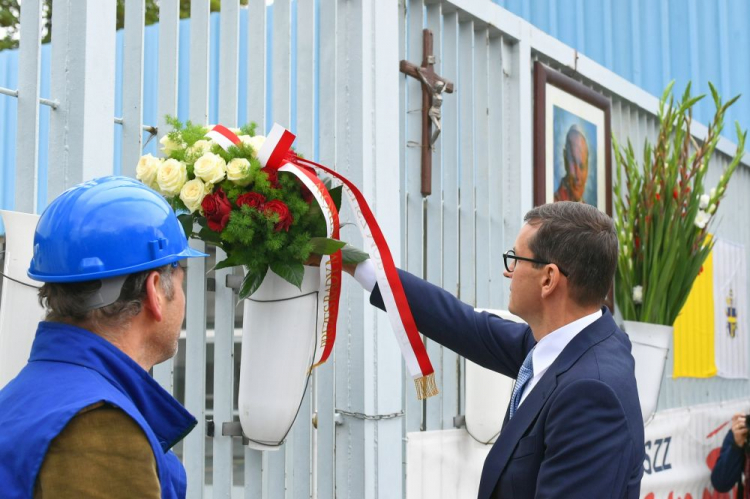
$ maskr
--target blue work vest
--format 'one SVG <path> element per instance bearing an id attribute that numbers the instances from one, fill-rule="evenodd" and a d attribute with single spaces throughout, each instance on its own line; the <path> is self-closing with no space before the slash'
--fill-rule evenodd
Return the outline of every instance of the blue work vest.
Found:
<path id="1" fill-rule="evenodd" d="M 0 391 L 0 494 L 4 499 L 32 498 L 37 477 L 51 442 L 77 413 L 86 407 L 103 401 L 123 410 L 140 426 L 150 442 L 156 462 L 162 498 L 185 498 L 186 476 L 183 466 L 170 448 L 184 437 L 196 424 L 196 419 L 134 361 L 116 347 L 101 337 L 86 330 L 61 323 L 40 322 L 28 363 L 14 379 Z"/>

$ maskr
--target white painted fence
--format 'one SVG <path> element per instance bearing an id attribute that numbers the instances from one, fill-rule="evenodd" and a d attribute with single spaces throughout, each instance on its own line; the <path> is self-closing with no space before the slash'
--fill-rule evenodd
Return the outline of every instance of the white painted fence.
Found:
<path id="1" fill-rule="evenodd" d="M 502 251 L 511 247 L 525 212 L 532 207 L 532 69 L 535 59 L 564 71 L 613 100 L 612 128 L 619 141 L 629 136 L 636 145 L 655 134 L 657 99 L 487 0 L 277 0 L 268 8 L 263 0 L 249 0 L 247 38 L 239 38 L 239 0 L 222 1 L 217 109 L 220 123 L 236 126 L 240 44 L 245 42 L 248 60 L 245 116 L 261 125 L 273 121 L 295 128 L 298 150 L 336 169 L 363 188 L 402 267 L 441 285 L 476 307 L 502 309 L 507 307 L 507 286 L 502 277 Z M 190 261 L 187 282 L 188 301 L 184 353 L 154 370 L 157 379 L 181 398 L 200 423 L 180 448 L 188 474 L 188 497 L 397 498 L 406 493 L 405 441 L 411 431 L 452 429 L 465 408 L 464 363 L 458 356 L 429 341 L 428 349 L 437 371 L 440 396 L 418 403 L 384 315 L 372 309 L 356 283 L 344 281 L 338 339 L 332 360 L 316 371 L 291 436 L 280 452 L 264 453 L 246 449 L 236 437 L 222 435 L 222 424 L 236 419 L 235 379 L 236 298 L 225 284 L 229 269 L 214 273 L 215 291 L 207 291 L 206 271 L 214 262 Z M 18 102 L 16 210 L 33 212 L 37 204 L 37 150 L 40 104 L 52 106 L 47 194 L 49 199 L 81 180 L 112 173 L 115 78 L 115 0 L 53 0 L 52 83 L 50 99 L 39 100 L 41 0 L 23 0 L 18 89 L 2 89 Z M 144 0 L 126 0 L 123 64 L 122 119 L 122 173 L 132 176 L 143 145 L 142 129 L 156 125 L 165 134 L 163 117 L 156 123 L 143 123 Z M 428 27 L 435 33 L 436 71 L 456 84 L 456 93 L 443 96 L 443 131 L 433 154 L 433 194 L 425 198 L 420 193 L 421 90 L 418 81 L 398 73 L 398 60 L 422 61 L 422 29 Z M 191 0 L 189 63 L 189 119 L 208 122 L 210 97 L 210 17 L 206 0 Z M 179 0 L 160 0 L 158 116 L 178 113 Z M 713 380 L 665 381 L 660 408 L 739 397 L 748 383 Z M 750 169 L 741 166 L 722 206 L 724 222 L 717 233 L 750 247 L 750 225 L 741 222 L 750 186 Z M 723 140 L 708 173 L 714 183 L 734 146 Z M 348 226 L 341 236 L 357 245 L 360 236 Z"/>

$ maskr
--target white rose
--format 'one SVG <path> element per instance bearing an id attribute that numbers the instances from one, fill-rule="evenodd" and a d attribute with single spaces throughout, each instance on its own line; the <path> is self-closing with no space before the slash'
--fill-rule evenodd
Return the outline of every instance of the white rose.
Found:
<path id="1" fill-rule="evenodd" d="M 183 142 L 178 142 L 170 138 L 169 135 L 164 135 L 159 141 L 162 146 L 162 150 L 164 154 L 168 155 L 177 150 L 185 147 L 187 145 Z"/>
<path id="2" fill-rule="evenodd" d="M 198 140 L 189 148 L 188 153 L 194 156 L 202 155 L 210 151 L 213 145 L 213 141 L 207 140 Z"/>
<path id="3" fill-rule="evenodd" d="M 633 288 L 633 302 L 636 304 L 640 304 L 642 303 L 643 295 L 643 287 L 640 285 L 638 285 Z"/>
<path id="4" fill-rule="evenodd" d="M 250 162 L 243 158 L 235 158 L 228 163 L 226 167 L 227 173 L 227 179 L 240 186 L 246 186 L 251 182 L 250 173 Z"/>
<path id="5" fill-rule="evenodd" d="M 179 194 L 182 188 L 187 181 L 187 171 L 185 163 L 174 159 L 168 159 L 162 163 L 157 174 L 157 183 L 162 194 L 169 196 L 174 196 Z"/>
<path id="6" fill-rule="evenodd" d="M 700 196 L 699 204 L 699 208 L 704 211 L 709 205 L 710 200 L 710 196 L 708 194 L 704 194 Z"/>
<path id="7" fill-rule="evenodd" d="M 710 215 L 703 210 L 699 210 L 695 218 L 694 222 L 695 226 L 700 229 L 704 229 L 710 219 Z"/>
<path id="8" fill-rule="evenodd" d="M 185 183 L 180 192 L 180 198 L 191 213 L 193 213 L 197 210 L 200 209 L 202 201 L 206 194 L 206 184 L 198 178 L 196 178 Z"/>
<path id="9" fill-rule="evenodd" d="M 158 170 L 161 164 L 161 160 L 150 154 L 146 154 L 140 158 L 136 168 L 136 178 L 146 185 L 150 187 L 154 186 Z"/>
<path id="10" fill-rule="evenodd" d="M 219 156 L 209 152 L 201 156 L 194 164 L 194 175 L 207 183 L 215 184 L 221 181 L 225 178 L 226 170 L 226 163 L 224 159 Z"/>
<path id="11" fill-rule="evenodd" d="M 260 135 L 256 135 L 251 137 L 246 135 L 242 135 L 244 136 L 240 136 L 240 139 L 243 143 L 252 147 L 256 154 L 259 152 L 262 146 L 266 139 L 266 137 Z"/>

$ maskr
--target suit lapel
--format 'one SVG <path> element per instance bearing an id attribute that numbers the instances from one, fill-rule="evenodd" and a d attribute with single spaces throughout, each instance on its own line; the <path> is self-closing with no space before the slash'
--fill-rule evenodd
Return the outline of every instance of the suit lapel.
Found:
<path id="1" fill-rule="evenodd" d="M 499 478 L 506 466 L 519 441 L 536 418 L 546 402 L 557 386 L 557 377 L 566 371 L 589 349 L 609 336 L 616 328 L 612 317 L 605 307 L 602 317 L 577 334 L 563 350 L 517 410 L 512 420 L 508 420 L 508 411 L 506 414 L 502 431 L 487 457 L 483 468 L 478 497 L 481 499 L 490 498 Z"/>

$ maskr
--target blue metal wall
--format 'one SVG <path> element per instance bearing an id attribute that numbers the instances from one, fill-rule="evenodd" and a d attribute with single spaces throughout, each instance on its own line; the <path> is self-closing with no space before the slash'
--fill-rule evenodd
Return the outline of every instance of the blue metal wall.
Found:
<path id="1" fill-rule="evenodd" d="M 675 89 L 680 93 L 691 80 L 694 94 L 709 93 L 708 81 L 712 82 L 725 99 L 738 94 L 744 94 L 727 115 L 725 135 L 734 141 L 734 120 L 739 121 L 743 128 L 750 128 L 750 1 L 745 0 L 492 0 L 498 4 L 654 95 L 659 96 L 670 81 L 675 80 Z M 698 105 L 696 119 L 705 124 L 713 117 L 714 105 L 709 97 Z"/>

